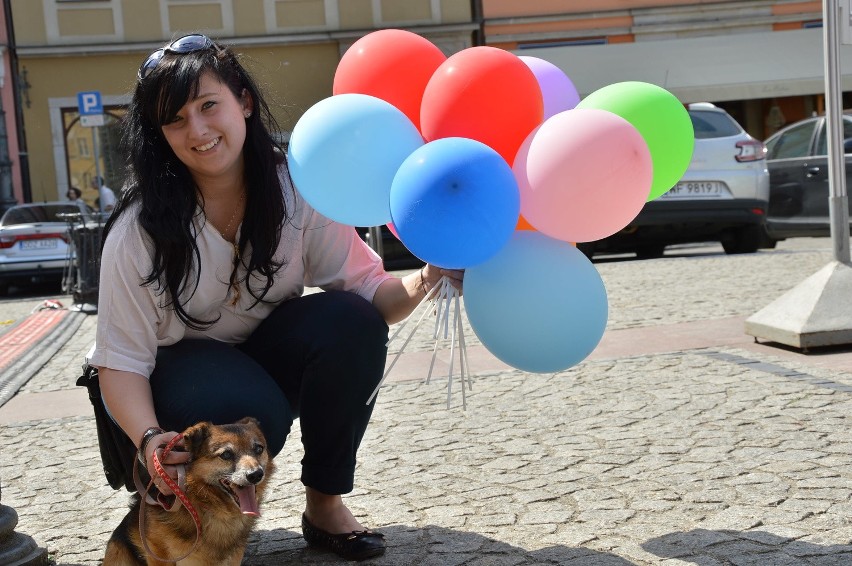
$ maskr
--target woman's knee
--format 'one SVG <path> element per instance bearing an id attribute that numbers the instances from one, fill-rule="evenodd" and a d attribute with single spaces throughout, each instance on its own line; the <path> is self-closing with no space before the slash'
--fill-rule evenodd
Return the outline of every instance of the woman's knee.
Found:
<path id="1" fill-rule="evenodd" d="M 386 344 L 388 335 L 388 325 L 374 305 L 362 297 L 351 292 L 337 291 L 326 292 L 328 297 L 320 312 L 324 326 L 329 334 L 348 341 L 354 341 L 365 347 L 374 346 L 384 348 Z"/>
<path id="2" fill-rule="evenodd" d="M 211 340 L 184 340 L 172 346 L 159 349 L 155 369 L 151 377 L 151 384 L 157 416 L 161 426 L 180 431 L 198 422 L 209 421 L 215 424 L 229 424 L 249 415 L 260 422 L 270 451 L 273 455 L 280 451 L 290 430 L 293 419 L 292 410 L 282 390 L 259 364 L 232 346 Z"/>

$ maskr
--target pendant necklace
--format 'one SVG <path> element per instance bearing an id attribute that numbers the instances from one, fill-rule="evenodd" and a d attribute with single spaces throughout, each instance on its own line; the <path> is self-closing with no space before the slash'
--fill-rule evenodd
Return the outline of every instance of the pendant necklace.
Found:
<path id="1" fill-rule="evenodd" d="M 235 263 L 240 261 L 240 257 L 239 246 L 235 235 L 233 242 L 226 236 L 229 232 L 234 221 L 237 216 L 240 207 L 245 197 L 245 191 L 242 191 L 238 202 L 231 217 L 223 231 L 217 230 L 225 241 L 231 244 L 233 248 L 233 258 Z M 234 288 L 234 296 L 230 304 L 235 307 L 238 303 L 240 298 L 240 292 L 238 283 L 236 280 L 236 270 L 232 268 L 231 276 L 228 290 Z"/>

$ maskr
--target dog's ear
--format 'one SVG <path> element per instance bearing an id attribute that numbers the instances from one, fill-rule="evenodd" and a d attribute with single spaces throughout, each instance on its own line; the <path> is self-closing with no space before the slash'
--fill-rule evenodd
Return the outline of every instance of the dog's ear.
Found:
<path id="1" fill-rule="evenodd" d="M 259 428 L 260 428 L 260 424 L 258 420 L 252 417 L 244 417 L 244 418 L 237 422 L 237 424 L 244 424 L 253 425 Z"/>
<path id="2" fill-rule="evenodd" d="M 183 432 L 184 440 L 184 449 L 194 454 L 200 450 L 206 440 L 210 435 L 210 429 L 211 423 L 207 422 L 201 422 L 187 429 Z"/>

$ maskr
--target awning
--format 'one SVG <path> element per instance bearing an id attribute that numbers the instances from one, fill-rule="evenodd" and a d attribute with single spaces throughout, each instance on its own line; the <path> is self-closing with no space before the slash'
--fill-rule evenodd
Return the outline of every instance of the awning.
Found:
<path id="1" fill-rule="evenodd" d="M 609 84 L 625 81 L 643 81 L 666 88 L 684 102 L 737 100 L 817 94 L 825 92 L 823 53 L 823 29 L 816 28 L 798 30 L 647 41 L 619 44 L 551 47 L 515 50 L 514 54 L 537 57 L 554 63 L 568 75 L 582 96 Z M 841 66 L 841 85 L 843 90 L 852 90 L 852 46 L 842 44 L 838 53 Z"/>

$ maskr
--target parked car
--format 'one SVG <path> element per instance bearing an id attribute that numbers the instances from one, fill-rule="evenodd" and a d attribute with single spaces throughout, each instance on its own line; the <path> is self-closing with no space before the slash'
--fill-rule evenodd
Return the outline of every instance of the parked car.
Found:
<path id="1" fill-rule="evenodd" d="M 723 109 L 709 103 L 692 103 L 687 107 L 695 132 L 695 147 L 692 159 L 684 176 L 673 188 L 657 199 L 646 204 L 636 218 L 620 232 L 598 241 L 578 245 L 589 256 L 602 252 L 632 252 L 641 258 L 654 258 L 662 256 L 667 245 L 711 241 L 721 242 L 726 254 L 755 253 L 765 242 L 765 221 L 769 195 L 769 178 L 766 166 L 764 144 L 750 135 Z"/>
<path id="2" fill-rule="evenodd" d="M 51 279 L 60 280 L 69 254 L 68 221 L 61 214 L 79 214 L 88 216 L 91 211 L 86 204 L 66 201 L 16 205 L 8 209 L 0 220 L 0 294 L 5 294 L 11 284 L 25 284 L 35 279 Z"/>
<path id="3" fill-rule="evenodd" d="M 801 120 L 782 129 L 766 140 L 770 188 L 769 208 L 766 225 L 768 236 L 774 240 L 781 240 L 786 238 L 811 236 L 822 237 L 830 235 L 827 133 L 825 115 Z M 847 193 L 852 187 L 852 116 L 843 115 L 843 134 L 845 150 Z"/>
<path id="4" fill-rule="evenodd" d="M 382 240 L 382 256 L 384 265 L 387 270 L 420 268 L 424 262 L 412 254 L 392 232 L 388 228 L 386 225 L 382 225 L 379 230 Z M 373 235 L 375 231 L 371 232 L 369 227 L 358 227 L 356 229 L 361 238 L 365 241 L 375 250 L 377 250 L 377 242 L 373 242 Z"/>

